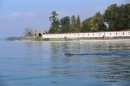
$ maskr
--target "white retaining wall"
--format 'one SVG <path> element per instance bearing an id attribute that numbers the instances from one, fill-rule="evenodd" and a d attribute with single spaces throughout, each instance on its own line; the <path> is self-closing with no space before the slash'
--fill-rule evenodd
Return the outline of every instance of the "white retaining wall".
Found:
<path id="1" fill-rule="evenodd" d="M 118 31 L 116 32 L 100 32 L 86 33 L 73 33 L 59 34 L 43 34 L 42 37 L 45 38 L 87 38 L 100 37 L 105 37 L 103 36 L 108 37 L 130 37 L 130 31 Z"/>

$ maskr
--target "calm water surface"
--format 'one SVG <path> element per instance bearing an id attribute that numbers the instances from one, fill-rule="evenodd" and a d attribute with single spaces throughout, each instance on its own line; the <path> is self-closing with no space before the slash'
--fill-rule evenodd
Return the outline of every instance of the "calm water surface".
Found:
<path id="1" fill-rule="evenodd" d="M 100 42 L 0 42 L 0 86 L 129 86 L 130 84 L 130 42 L 128 41 L 122 42 L 124 41 L 117 41 L 119 42 L 113 41 L 104 41 Z M 62 55 L 66 52 L 70 52 L 76 54 L 88 54 L 86 55 L 74 55 L 68 56 Z"/>

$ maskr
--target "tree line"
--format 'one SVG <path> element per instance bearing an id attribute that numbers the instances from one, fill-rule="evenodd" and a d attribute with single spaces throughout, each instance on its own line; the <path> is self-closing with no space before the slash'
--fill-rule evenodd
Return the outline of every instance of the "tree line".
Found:
<path id="1" fill-rule="evenodd" d="M 49 18 L 51 22 L 51 24 L 50 28 L 48 32 L 51 33 L 61 33 L 78 32 L 88 32 L 105 31 L 112 31 L 129 30 L 130 28 L 130 5 L 128 2 L 127 4 L 123 4 L 119 6 L 116 5 L 118 4 L 113 4 L 109 6 L 108 7 L 105 11 L 104 14 L 102 14 L 99 12 L 98 12 L 93 16 L 86 19 L 81 22 L 80 20 L 80 16 L 78 14 L 78 17 L 75 17 L 75 15 L 70 16 L 72 17 L 67 16 L 63 17 L 60 19 L 58 19 L 58 14 L 54 10 L 51 14 L 53 15 L 49 17 Z"/>

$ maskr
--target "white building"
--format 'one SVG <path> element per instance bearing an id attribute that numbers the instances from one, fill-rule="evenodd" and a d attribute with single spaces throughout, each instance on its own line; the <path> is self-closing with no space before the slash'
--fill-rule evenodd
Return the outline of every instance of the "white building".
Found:
<path id="1" fill-rule="evenodd" d="M 71 38 L 69 39 L 78 38 L 108 38 L 121 37 L 119 38 L 123 37 L 121 38 L 126 37 L 128 37 L 126 38 L 130 37 L 130 31 L 115 31 L 113 32 L 97 32 L 83 33 L 71 33 L 57 34 L 43 34 L 42 37 L 45 38 Z"/>

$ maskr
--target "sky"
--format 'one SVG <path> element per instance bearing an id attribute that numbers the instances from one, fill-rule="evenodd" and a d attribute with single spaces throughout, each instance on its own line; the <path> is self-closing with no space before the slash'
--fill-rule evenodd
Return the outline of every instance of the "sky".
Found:
<path id="1" fill-rule="evenodd" d="M 30 28 L 34 30 L 46 30 L 48 31 L 50 27 L 51 21 L 49 21 L 49 17 L 50 17 L 52 12 L 54 11 L 58 14 L 58 18 L 61 19 L 63 17 L 67 16 L 72 17 L 70 16 L 74 15 L 77 17 L 79 14 L 81 21 L 81 22 L 86 19 L 95 15 L 95 13 L 100 11 L 103 14 L 107 7 L 113 4 L 122 5 L 120 4 L 125 4 L 130 2 L 130 0 L 0 0 L 0 38 L 3 37 L 10 37 L 14 36 L 16 37 L 20 36 L 24 36 L 24 32 L 26 28 Z"/>

